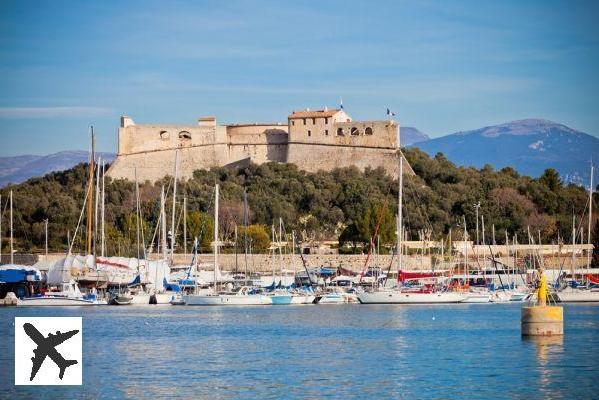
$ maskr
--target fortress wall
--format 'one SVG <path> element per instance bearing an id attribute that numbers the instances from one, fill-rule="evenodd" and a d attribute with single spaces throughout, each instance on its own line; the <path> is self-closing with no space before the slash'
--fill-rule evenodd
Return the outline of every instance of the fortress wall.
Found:
<path id="1" fill-rule="evenodd" d="M 397 150 L 387 149 L 344 146 L 325 145 L 298 143 L 289 144 L 289 150 L 287 162 L 296 164 L 298 168 L 311 172 L 316 172 L 320 170 L 329 171 L 336 168 L 355 166 L 362 171 L 368 167 L 374 168 L 383 167 L 387 173 L 395 178 L 399 175 L 398 166 Z"/>
<path id="2" fill-rule="evenodd" d="M 287 143 L 288 139 L 287 126 L 278 124 L 272 124 L 268 125 L 239 125 L 227 126 L 228 148 L 228 163 L 230 163 L 250 157 L 253 162 L 259 164 L 271 161 L 285 162 L 287 157 Z"/>
<path id="3" fill-rule="evenodd" d="M 125 155 L 119 155 L 108 170 L 107 175 L 114 179 L 124 178 L 133 181 L 135 178 L 135 170 L 137 169 L 138 180 L 141 182 L 148 180 L 153 183 L 167 175 L 173 176 L 174 172 L 175 150 L 163 150 Z M 222 160 L 226 159 L 228 150 L 226 144 L 219 144 L 215 145 L 210 145 L 194 147 L 184 147 L 179 149 L 179 177 L 183 179 L 188 179 L 192 177 L 195 170 L 200 169 L 209 169 L 210 167 L 223 165 Z"/>
<path id="4" fill-rule="evenodd" d="M 119 155 L 179 148 L 183 147 L 204 146 L 226 142 L 226 128 L 221 126 L 178 125 L 131 125 L 119 128 Z"/>

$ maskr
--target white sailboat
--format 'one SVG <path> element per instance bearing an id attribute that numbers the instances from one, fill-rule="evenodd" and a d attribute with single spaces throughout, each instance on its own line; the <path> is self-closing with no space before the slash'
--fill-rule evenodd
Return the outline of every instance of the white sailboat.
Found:
<path id="1" fill-rule="evenodd" d="M 568 303 L 569 302 L 599 302 L 599 288 L 595 288 L 584 286 L 571 287 L 571 286 L 563 289 L 557 292 L 557 296 L 560 302 Z M 594 169 L 591 165 L 591 171 L 589 191 L 589 203 L 588 226 L 588 233 L 587 240 L 590 245 L 591 243 L 592 214 L 593 194 L 593 179 Z M 587 256 L 587 270 L 590 271 L 591 256 L 591 252 L 589 249 Z M 575 226 L 573 229 L 573 243 L 575 243 Z M 574 269 L 574 252 L 573 255 L 573 264 L 572 268 Z M 584 240 L 581 236 L 581 244 Z"/>
<path id="2" fill-rule="evenodd" d="M 222 294 L 218 292 L 218 273 L 219 267 L 218 263 L 219 243 L 219 233 L 218 229 L 219 223 L 219 185 L 216 183 L 215 190 L 214 219 L 214 283 L 212 293 L 195 293 L 182 296 L 182 300 L 186 305 L 197 306 L 234 305 L 268 305 L 272 304 L 270 297 L 260 293 L 255 293 L 253 289 L 249 287 L 241 287 L 237 292 L 231 293 L 226 293 Z"/>
<path id="3" fill-rule="evenodd" d="M 365 291 L 357 295 L 359 301 L 363 304 L 427 304 L 450 303 L 457 303 L 466 299 L 466 295 L 462 293 L 441 291 L 437 292 L 413 291 L 401 288 L 378 288 L 371 291 Z M 402 209 L 403 197 L 403 157 L 400 153 L 399 158 L 399 191 L 398 202 L 397 235 L 398 267 L 398 271 L 402 269 L 402 253 L 401 246 L 403 227 L 403 213 Z"/>

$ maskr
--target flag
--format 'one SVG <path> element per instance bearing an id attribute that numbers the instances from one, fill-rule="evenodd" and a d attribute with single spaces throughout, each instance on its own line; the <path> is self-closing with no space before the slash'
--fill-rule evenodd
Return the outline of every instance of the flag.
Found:
<path id="1" fill-rule="evenodd" d="M 343 105 L 342 98 L 340 98 L 340 104 L 339 105 L 340 109 L 343 109 Z"/>
<path id="2" fill-rule="evenodd" d="M 389 116 L 394 116 L 397 115 L 388 108 L 386 110 L 386 114 Z"/>

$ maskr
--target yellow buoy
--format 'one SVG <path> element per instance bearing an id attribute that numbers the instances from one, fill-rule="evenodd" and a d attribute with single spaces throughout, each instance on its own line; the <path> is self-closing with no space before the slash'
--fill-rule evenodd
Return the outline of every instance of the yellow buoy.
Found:
<path id="1" fill-rule="evenodd" d="M 522 308 L 521 321 L 521 330 L 523 336 L 542 336 L 563 335 L 563 308 L 560 306 L 548 306 L 547 301 L 549 296 L 549 292 L 547 284 L 547 280 L 542 269 L 540 269 L 540 281 L 537 293 L 537 305 Z"/>

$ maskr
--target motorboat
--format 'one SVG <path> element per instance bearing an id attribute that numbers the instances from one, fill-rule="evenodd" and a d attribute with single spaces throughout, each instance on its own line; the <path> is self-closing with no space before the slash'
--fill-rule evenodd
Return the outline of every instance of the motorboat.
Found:
<path id="1" fill-rule="evenodd" d="M 327 287 L 321 295 L 317 297 L 317 304 L 338 304 L 359 303 L 356 293 L 347 291 L 341 287 L 337 286 L 333 286 L 331 287 Z"/>
<path id="2" fill-rule="evenodd" d="M 67 283 L 63 283 L 60 291 L 55 291 L 47 292 L 39 296 L 24 297 L 17 300 L 17 306 L 85 306 L 106 305 L 108 302 L 98 299 L 95 290 L 89 294 L 83 294 L 80 290 L 78 284 L 73 280 L 71 280 Z"/>

